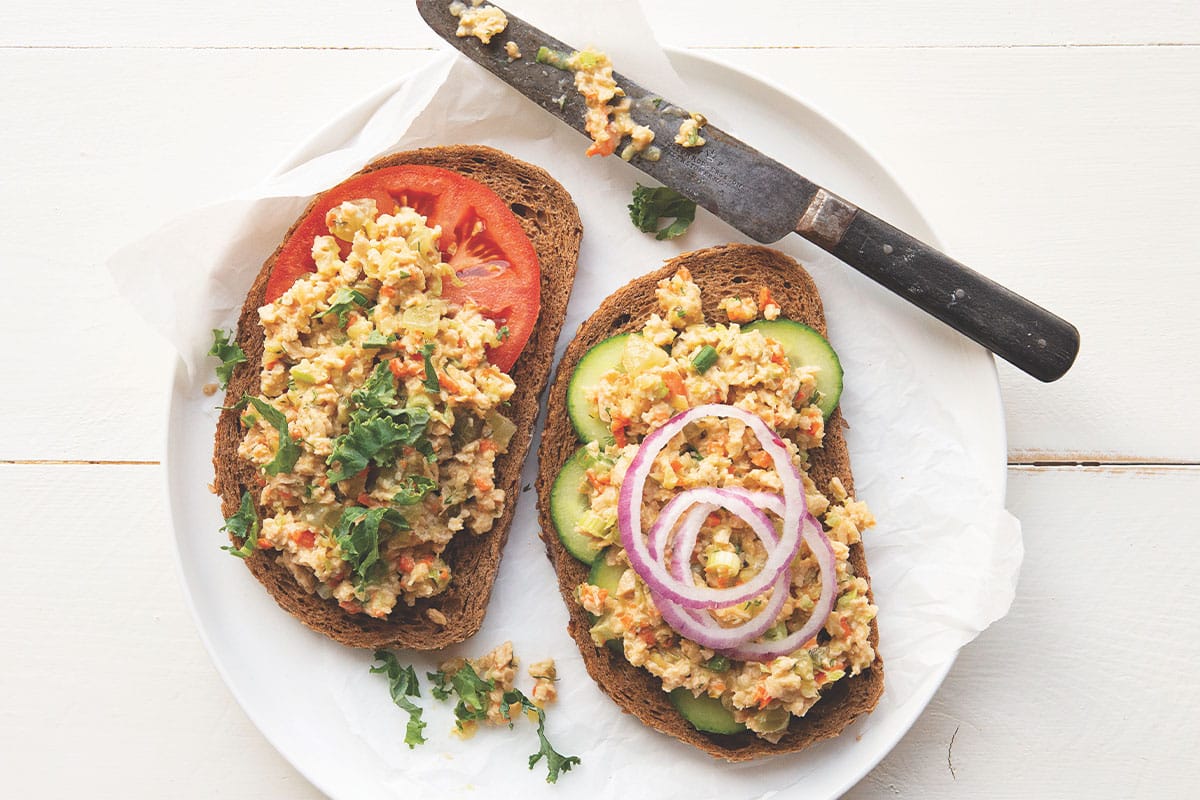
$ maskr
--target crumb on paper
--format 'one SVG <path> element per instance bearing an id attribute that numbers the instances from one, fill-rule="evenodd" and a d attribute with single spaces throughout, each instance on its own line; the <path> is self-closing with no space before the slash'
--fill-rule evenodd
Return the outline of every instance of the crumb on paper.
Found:
<path id="1" fill-rule="evenodd" d="M 471 739 L 478 732 L 478 723 L 473 720 L 459 720 L 456 726 L 451 729 L 451 735 L 465 741 Z"/>
<path id="2" fill-rule="evenodd" d="M 518 704 L 510 707 L 510 716 L 504 715 L 501 710 L 503 695 L 514 688 L 518 662 L 513 652 L 512 641 L 506 641 L 484 656 L 469 659 L 453 658 L 441 664 L 439 668 L 445 675 L 451 675 L 459 671 L 465 664 L 469 664 L 483 681 L 493 681 L 494 688 L 489 692 L 486 711 L 487 723 L 491 725 L 508 725 L 511 721 L 511 715 L 519 714 L 520 708 Z M 460 720 L 464 728 L 459 735 L 464 739 L 474 734 L 474 730 L 466 731 L 466 721 Z"/>
<path id="3" fill-rule="evenodd" d="M 207 383 L 202 386 L 201 390 L 204 395 L 210 397 L 216 394 L 219 388 L 218 383 Z"/>
<path id="4" fill-rule="evenodd" d="M 447 619 L 443 613 L 439 610 L 434 608 L 430 608 L 426 610 L 426 615 L 428 619 L 437 625 L 445 627 L 447 623 Z"/>
<path id="5" fill-rule="evenodd" d="M 505 43 L 504 48 L 510 62 L 517 60 L 522 58 L 522 54 L 516 42 L 510 40 Z"/>
<path id="6" fill-rule="evenodd" d="M 541 707 L 554 702 L 558 696 L 555 684 L 557 680 L 556 665 L 552 658 L 530 664 L 528 671 L 529 675 L 535 680 L 531 693 L 531 699 Z"/>
<path id="7" fill-rule="evenodd" d="M 211 482 L 206 485 L 210 493 L 215 495 L 217 494 L 217 490 L 214 483 Z"/>

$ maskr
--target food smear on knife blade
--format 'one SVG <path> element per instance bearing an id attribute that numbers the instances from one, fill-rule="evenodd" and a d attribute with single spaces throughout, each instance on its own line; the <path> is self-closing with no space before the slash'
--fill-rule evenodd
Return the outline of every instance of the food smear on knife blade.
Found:
<path id="1" fill-rule="evenodd" d="M 615 81 L 611 59 L 604 53 L 590 49 L 567 54 L 540 46 L 535 61 L 573 73 L 576 90 L 584 97 L 586 105 L 585 129 L 594 141 L 585 153 L 589 156 L 608 156 L 615 152 L 623 137 L 629 136 L 630 140 L 620 154 L 622 159 L 629 161 L 636 155 L 641 155 L 652 162 L 661 157 L 661 151 L 652 145 L 655 134 L 648 126 L 637 124 L 631 116 L 632 101 Z M 621 98 L 614 106 L 612 101 Z"/>
<path id="2" fill-rule="evenodd" d="M 501 33 L 507 28 L 508 20 L 503 10 L 497 7 L 484 4 L 483 0 L 471 0 L 470 6 L 458 0 L 448 6 L 449 13 L 460 20 L 455 36 L 462 38 L 473 36 L 486 45 L 497 35 Z"/>
<path id="3" fill-rule="evenodd" d="M 674 141 L 684 148 L 698 148 L 706 144 L 706 140 L 700 135 L 700 129 L 708 122 L 702 114 L 693 113 L 681 123 Z"/>

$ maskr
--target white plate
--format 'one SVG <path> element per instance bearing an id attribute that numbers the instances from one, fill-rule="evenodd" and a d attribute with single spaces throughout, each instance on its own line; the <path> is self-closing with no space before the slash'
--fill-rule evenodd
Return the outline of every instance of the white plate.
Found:
<path id="1" fill-rule="evenodd" d="M 200 397 L 182 369 L 176 369 L 169 411 L 166 474 L 180 568 L 194 616 L 215 664 L 242 707 L 271 743 L 318 788 L 335 798 L 400 797 L 433 790 L 444 796 L 619 794 L 671 794 L 673 776 L 686 771 L 725 798 L 764 796 L 798 785 L 809 798 L 835 797 L 846 791 L 886 755 L 925 707 L 953 662 L 952 655 L 928 666 L 900 697 L 887 695 L 877 712 L 857 722 L 840 737 L 798 754 L 745 765 L 727 766 L 641 726 L 604 699 L 590 681 L 565 630 L 566 615 L 538 539 L 533 493 L 522 494 L 484 630 L 461 652 L 478 654 L 509 637 L 517 640 L 518 654 L 528 661 L 552 655 L 559 661 L 563 697 L 549 713 L 551 737 L 559 751 L 581 755 L 585 762 L 553 788 L 543 782 L 544 770 L 525 770 L 533 732 L 485 731 L 466 743 L 446 736 L 451 723 L 448 711 L 425 695 L 428 743 L 412 752 L 401 744 L 405 716 L 391 705 L 382 678 L 367 673 L 371 654 L 344 648 L 310 632 L 281 612 L 248 572 L 222 552 L 218 503 L 207 490 L 214 418 L 211 398 Z M 989 355 L 803 243 L 799 252 L 823 288 L 834 344 L 855 338 L 845 319 L 864 319 L 861 307 L 852 315 L 839 313 L 868 299 L 870 325 L 887 336 L 892 356 L 868 363 L 847 358 L 848 418 L 856 419 L 855 403 L 877 402 L 874 396 L 856 399 L 855 381 L 883 382 L 897 368 L 915 371 L 925 388 L 943 400 L 976 481 L 1003 499 L 1005 451 L 1003 422 L 995 367 Z M 813 109 L 755 77 L 690 53 L 672 52 L 670 60 L 726 128 L 769 153 L 803 167 L 806 174 L 933 244 L 937 242 L 924 218 L 891 176 L 862 146 Z M 349 110 L 300 149 L 285 167 L 322 150 L 367 116 L 395 89 L 394 84 Z M 570 332 L 600 301 L 593 284 L 583 293 L 578 283 L 564 331 Z M 459 765 L 482 763 L 487 766 L 486 779 L 464 784 Z M 648 753 L 668 753 L 673 769 L 666 771 L 637 762 Z M 881 602 L 882 651 L 887 658 L 887 607 Z M 851 455 L 872 449 L 849 431 Z M 585 705 L 601 711 L 582 720 L 570 711 Z M 528 459 L 522 485 L 532 482 L 535 462 Z M 429 658 L 414 658 L 420 672 L 433 663 Z"/>

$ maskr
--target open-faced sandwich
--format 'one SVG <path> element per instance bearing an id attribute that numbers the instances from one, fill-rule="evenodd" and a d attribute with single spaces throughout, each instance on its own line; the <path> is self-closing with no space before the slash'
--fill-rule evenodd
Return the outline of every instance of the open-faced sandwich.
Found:
<path id="1" fill-rule="evenodd" d="M 235 552 L 282 606 L 309 627 L 351 646 L 433 649 L 466 639 L 480 627 L 514 511 L 519 476 L 572 286 L 582 226 L 570 196 L 545 171 L 490 148 L 452 145 L 384 157 L 313 200 L 260 271 L 244 303 L 235 338 L 246 358 L 233 369 L 215 440 L 216 483 Z"/>
<path id="2" fill-rule="evenodd" d="M 540 447 L 538 498 L 543 536 L 570 613 L 570 628 L 593 679 L 625 710 L 653 727 L 724 759 L 735 760 L 798 750 L 836 734 L 876 704 L 884 685 L 873 602 L 860 534 L 875 522 L 864 504 L 856 500 L 838 405 L 843 369 L 826 339 L 821 301 L 811 278 L 790 257 L 760 246 L 729 245 L 684 254 L 610 296 L 570 342 L 550 393 L 547 426 Z"/>

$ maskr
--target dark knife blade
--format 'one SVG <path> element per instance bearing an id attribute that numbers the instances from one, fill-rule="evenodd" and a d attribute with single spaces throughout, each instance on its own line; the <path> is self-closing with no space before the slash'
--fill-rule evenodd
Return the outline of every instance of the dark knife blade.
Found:
<path id="1" fill-rule="evenodd" d="M 1069 369 L 1078 352 L 1079 334 L 1069 323 L 812 182 L 713 125 L 704 125 L 705 146 L 687 149 L 672 143 L 680 125 L 690 112 L 614 70 L 614 79 L 631 100 L 634 122 L 652 128 L 662 156 L 655 162 L 635 155 L 630 163 L 656 180 L 684 195 L 758 242 L 771 243 L 794 231 L 1021 369 L 1045 382 L 1058 379 Z M 569 54 L 575 49 L 508 12 L 507 28 L 485 45 L 477 37 L 457 37 L 458 22 L 445 0 L 417 0 L 418 11 L 430 27 L 458 50 L 493 73 L 548 112 L 584 135 L 585 99 L 575 90 L 572 73 L 533 60 L 540 46 Z M 510 60 L 503 45 L 515 41 L 524 58 Z"/>

